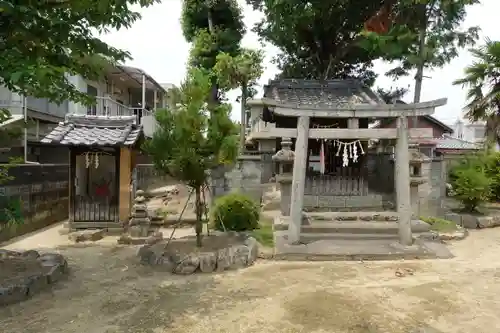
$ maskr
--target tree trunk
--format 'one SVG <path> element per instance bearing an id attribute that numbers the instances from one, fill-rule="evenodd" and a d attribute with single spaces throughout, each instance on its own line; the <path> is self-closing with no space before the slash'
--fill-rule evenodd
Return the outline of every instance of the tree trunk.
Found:
<path id="1" fill-rule="evenodd" d="M 240 151 L 243 151 L 245 147 L 246 122 L 246 111 L 247 89 L 247 84 L 243 82 L 241 89 L 242 93 L 241 98 L 241 106 L 240 110 L 241 114 L 240 115 L 241 119 L 240 130 Z"/>
<path id="2" fill-rule="evenodd" d="M 202 233 L 203 229 L 202 216 L 203 213 L 202 208 L 201 191 L 201 188 L 202 187 L 198 186 L 195 189 L 195 205 L 196 223 L 195 227 L 196 237 L 196 243 L 197 247 L 202 247 Z"/>

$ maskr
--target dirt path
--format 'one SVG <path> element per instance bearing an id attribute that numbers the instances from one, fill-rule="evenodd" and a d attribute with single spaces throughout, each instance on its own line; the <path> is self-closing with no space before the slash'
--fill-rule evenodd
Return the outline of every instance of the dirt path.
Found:
<path id="1" fill-rule="evenodd" d="M 138 265 L 134 248 L 114 246 L 111 241 L 95 245 L 63 246 L 57 250 L 67 256 L 72 270 L 69 280 L 59 283 L 52 291 L 41 294 L 23 303 L 0 309 L 0 332 L 47 333 L 184 333 L 226 332 L 259 333 L 265 332 L 314 333 L 408 333 L 421 323 L 426 323 L 446 333 L 486 332 L 500 325 L 500 297 L 500 259 L 500 228 L 475 232 L 466 240 L 450 246 L 458 258 L 450 260 L 393 262 L 299 263 L 261 262 L 248 269 L 219 275 L 175 276 Z M 415 272 L 413 276 L 395 277 L 397 267 L 411 267 Z M 9 249 L 30 245 L 29 237 L 18 243 L 9 244 Z M 44 238 L 39 234 L 34 237 L 39 248 Z"/>

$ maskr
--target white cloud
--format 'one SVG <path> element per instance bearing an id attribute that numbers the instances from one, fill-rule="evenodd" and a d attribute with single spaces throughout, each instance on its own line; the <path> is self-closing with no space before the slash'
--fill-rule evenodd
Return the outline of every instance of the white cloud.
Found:
<path id="1" fill-rule="evenodd" d="M 136 22 L 132 28 L 111 33 L 103 36 L 104 40 L 114 46 L 129 51 L 134 59 L 127 64 L 143 69 L 155 78 L 158 82 L 179 84 L 183 80 L 185 73 L 185 67 L 189 51 L 189 45 L 184 39 L 180 23 L 182 0 L 165 0 L 160 4 L 141 10 L 142 20 Z M 465 99 L 465 93 L 461 87 L 453 86 L 451 82 L 461 76 L 463 68 L 473 61 L 467 51 L 463 49 L 459 56 L 444 68 L 425 73 L 428 78 L 424 80 L 421 100 L 425 101 L 444 97 L 448 97 L 448 104 L 437 110 L 436 117 L 448 123 L 452 122 L 461 115 Z M 496 0 L 483 0 L 482 4 L 472 7 L 469 11 L 464 26 L 480 25 L 483 35 L 495 40 L 500 40 L 500 33 L 496 16 L 500 9 L 500 2 Z M 261 14 L 252 10 L 249 6 L 244 5 L 244 21 L 249 31 L 243 39 L 243 46 L 253 48 L 261 48 L 257 35 L 250 31 L 252 25 L 260 19 Z M 277 69 L 271 62 L 272 57 L 276 54 L 276 48 L 267 45 L 264 49 L 266 54 L 265 71 L 259 82 L 262 85 L 275 76 Z M 411 86 L 407 99 L 411 100 L 413 95 L 413 78 L 409 77 L 393 82 L 381 75 L 376 82 L 376 86 L 386 87 L 395 86 Z M 377 62 L 375 68 L 379 74 L 383 74 L 390 66 L 381 62 Z M 239 103 L 233 103 L 233 119 L 239 119 Z M 234 92 L 229 96 L 233 100 L 238 96 L 238 92 Z"/>

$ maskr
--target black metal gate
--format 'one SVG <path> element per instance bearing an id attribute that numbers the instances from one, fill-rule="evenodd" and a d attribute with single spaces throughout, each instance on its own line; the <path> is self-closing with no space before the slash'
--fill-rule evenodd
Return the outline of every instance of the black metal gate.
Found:
<path id="1" fill-rule="evenodd" d="M 116 222 L 119 220 L 118 207 L 118 203 L 119 190 L 118 185 L 119 181 L 118 177 L 119 173 L 119 157 L 112 154 L 103 154 L 98 157 L 94 156 L 87 156 L 83 153 L 75 157 L 72 173 L 74 178 L 72 192 L 73 222 Z"/>
<path id="2" fill-rule="evenodd" d="M 116 198 L 102 199 L 80 196 L 75 196 L 73 199 L 73 222 L 115 222 L 118 218 L 118 203 Z"/>

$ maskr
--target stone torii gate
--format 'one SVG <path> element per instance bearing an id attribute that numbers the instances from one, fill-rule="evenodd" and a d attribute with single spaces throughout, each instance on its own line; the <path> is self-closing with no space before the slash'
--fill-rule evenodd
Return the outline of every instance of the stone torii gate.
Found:
<path id="1" fill-rule="evenodd" d="M 291 196 L 290 223 L 288 227 L 288 244 L 295 244 L 299 241 L 304 203 L 304 190 L 306 175 L 308 144 L 309 139 L 365 140 L 376 139 L 396 139 L 395 160 L 395 180 L 397 211 L 399 218 L 399 241 L 404 246 L 410 246 L 412 242 L 411 222 L 412 214 L 412 207 L 410 197 L 410 170 L 409 133 L 407 117 L 416 116 L 432 115 L 437 107 L 444 105 L 448 102 L 445 98 L 427 102 L 412 104 L 384 104 L 314 105 L 286 104 L 266 97 L 258 100 L 250 100 L 249 104 L 255 106 L 264 106 L 277 115 L 297 118 L 297 128 L 273 128 L 273 134 L 278 137 L 287 138 L 295 138 L 295 156 L 293 168 Z M 348 128 L 310 128 L 310 118 L 348 118 Z M 359 118 L 397 118 L 397 128 L 359 128 Z"/>

